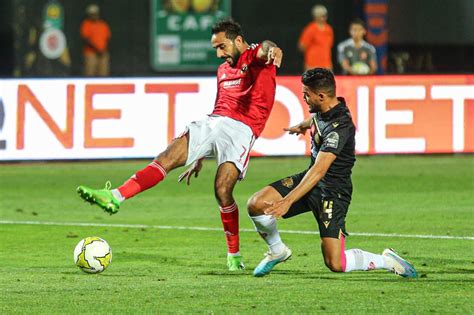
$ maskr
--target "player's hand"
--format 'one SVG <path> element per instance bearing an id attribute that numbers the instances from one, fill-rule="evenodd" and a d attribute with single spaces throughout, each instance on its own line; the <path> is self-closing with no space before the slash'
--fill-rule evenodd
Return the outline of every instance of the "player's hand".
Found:
<path id="1" fill-rule="evenodd" d="M 178 178 L 178 182 L 181 182 L 185 177 L 187 185 L 190 185 L 190 181 L 193 174 L 194 174 L 194 177 L 197 178 L 199 173 L 202 168 L 202 160 L 204 159 L 200 159 L 196 161 L 195 161 L 191 167 L 180 175 Z"/>
<path id="2" fill-rule="evenodd" d="M 282 50 L 278 47 L 271 47 L 268 51 L 266 64 L 269 64 L 273 62 L 274 65 L 279 68 L 281 65 L 283 54 Z"/>
<path id="3" fill-rule="evenodd" d="M 302 134 L 304 135 L 309 127 L 302 126 L 302 124 L 297 124 L 297 125 L 287 128 L 283 128 L 284 131 L 288 131 L 290 135 L 291 134 L 295 134 L 298 135 Z"/>
<path id="4" fill-rule="evenodd" d="M 269 206 L 264 212 L 265 214 L 270 215 L 276 218 L 280 218 L 287 213 L 292 204 L 288 199 L 282 198 L 284 199 L 282 199 L 278 201 L 271 201 L 273 202 L 264 201 L 265 204 Z"/>

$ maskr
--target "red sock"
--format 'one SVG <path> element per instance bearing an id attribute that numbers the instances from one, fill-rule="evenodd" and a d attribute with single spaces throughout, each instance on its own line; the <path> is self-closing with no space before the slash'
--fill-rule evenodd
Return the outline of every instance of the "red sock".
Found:
<path id="1" fill-rule="evenodd" d="M 228 249 L 228 253 L 232 253 L 233 254 L 239 252 L 239 215 L 238 208 L 235 202 L 229 206 L 223 207 L 219 207 L 221 215 L 221 218 L 225 232 L 227 245 Z"/>
<path id="2" fill-rule="evenodd" d="M 118 189 L 121 195 L 126 199 L 130 198 L 137 194 L 150 188 L 154 186 L 164 179 L 166 175 L 166 171 L 157 161 L 153 161 L 153 162 L 143 169 L 137 172 L 121 186 Z"/>

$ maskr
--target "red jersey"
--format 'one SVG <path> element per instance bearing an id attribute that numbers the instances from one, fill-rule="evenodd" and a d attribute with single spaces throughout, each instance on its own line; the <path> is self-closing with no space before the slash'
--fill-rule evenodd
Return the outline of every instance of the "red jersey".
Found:
<path id="1" fill-rule="evenodd" d="M 246 51 L 242 53 L 234 67 L 225 62 L 218 67 L 217 76 L 217 81 L 218 85 L 215 106 L 212 114 L 229 117 L 242 122 L 250 127 L 257 138 L 264 129 L 274 103 L 276 84 L 275 80 L 276 74 L 276 67 L 272 64 L 265 64 L 265 61 L 257 57 L 257 52 L 262 44 L 252 44 Z"/>

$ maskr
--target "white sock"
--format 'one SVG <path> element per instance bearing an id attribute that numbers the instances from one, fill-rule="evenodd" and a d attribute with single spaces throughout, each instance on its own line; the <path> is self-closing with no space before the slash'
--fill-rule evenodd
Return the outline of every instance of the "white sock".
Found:
<path id="1" fill-rule="evenodd" d="M 285 248 L 285 244 L 282 242 L 281 238 L 277 229 L 277 220 L 273 216 L 267 215 L 261 215 L 257 216 L 249 216 L 252 220 L 257 231 L 267 244 L 271 252 L 276 255 L 282 253 Z"/>
<path id="2" fill-rule="evenodd" d="M 118 189 L 115 189 L 111 190 L 111 192 L 116 199 L 120 202 L 123 202 L 125 199 L 121 194 L 119 190 Z"/>
<path id="3" fill-rule="evenodd" d="M 384 256 L 364 251 L 360 249 L 350 249 L 345 251 L 346 261 L 346 267 L 344 272 L 348 272 L 356 270 L 367 270 L 382 269 L 391 270 L 391 269 Z"/>
<path id="4" fill-rule="evenodd" d="M 240 253 L 241 252 L 238 252 L 234 253 L 227 253 L 228 258 L 230 256 L 241 256 Z"/>

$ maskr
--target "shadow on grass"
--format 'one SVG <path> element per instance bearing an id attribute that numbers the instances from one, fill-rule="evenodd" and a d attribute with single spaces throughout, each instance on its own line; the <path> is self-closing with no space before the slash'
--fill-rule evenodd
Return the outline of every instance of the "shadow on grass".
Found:
<path id="1" fill-rule="evenodd" d="M 169 262 L 173 263 L 173 264 L 177 262 L 176 258 L 164 255 L 154 254 L 139 252 L 121 252 L 114 255 L 114 261 L 127 262 Z"/>
<path id="2" fill-rule="evenodd" d="M 390 282 L 394 283 L 402 281 L 413 283 L 423 283 L 427 282 L 440 283 L 474 283 L 474 279 L 441 279 L 429 278 L 429 274 L 427 278 L 407 279 L 402 278 L 393 276 L 393 277 L 384 279 L 377 277 L 371 277 L 367 276 L 366 278 L 352 278 L 346 277 L 342 278 L 322 277 L 304 277 L 305 279 L 324 280 L 338 281 L 351 282 Z"/>
<path id="3" fill-rule="evenodd" d="M 470 274 L 474 276 L 474 270 L 470 269 L 456 268 L 457 269 L 439 270 L 425 270 L 424 269 L 425 273 L 432 274 L 440 275 L 447 274 Z"/>
<path id="4" fill-rule="evenodd" d="M 350 281 L 361 282 L 365 281 L 374 282 L 393 282 L 404 281 L 413 282 L 411 281 L 420 282 L 429 282 L 452 283 L 474 283 L 474 277 L 467 278 L 463 275 L 473 275 L 473 270 L 467 269 L 450 269 L 439 271 L 421 270 L 418 270 L 419 277 L 415 279 L 404 278 L 395 275 L 389 272 L 380 271 L 370 272 L 365 272 L 361 271 L 348 274 L 335 274 L 328 272 L 315 272 L 309 273 L 304 276 L 300 273 L 301 278 L 308 279 L 342 281 Z M 283 274 L 288 273 L 298 277 L 298 273 L 286 272 L 280 272 L 273 272 L 276 274 Z M 443 275 L 450 276 L 450 279 L 442 279 Z M 453 280 L 452 275 L 460 275 Z"/>
<path id="5" fill-rule="evenodd" d="M 71 276 L 78 276 L 85 277 L 83 276 L 98 277 L 120 277 L 129 278 L 146 277 L 150 277 L 154 276 L 153 273 L 148 273 L 138 274 L 134 273 L 132 276 L 130 273 L 124 272 L 122 273 L 114 271 L 114 272 L 109 271 L 105 271 L 100 273 L 93 274 L 89 274 L 79 270 L 77 271 L 69 271 L 61 272 L 61 274 Z"/>
<path id="6" fill-rule="evenodd" d="M 239 271 L 235 272 L 227 271 L 208 271 L 199 273 L 196 275 L 207 276 L 229 276 L 234 277 L 245 276 L 247 277 L 251 275 L 251 271 L 250 270 L 246 270 L 244 271 Z"/>

